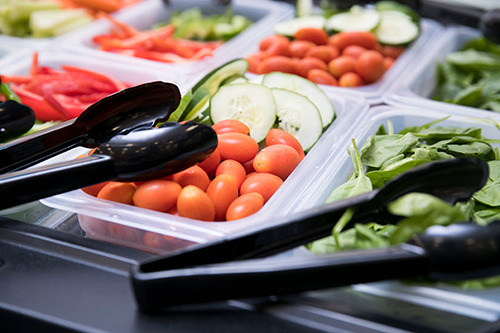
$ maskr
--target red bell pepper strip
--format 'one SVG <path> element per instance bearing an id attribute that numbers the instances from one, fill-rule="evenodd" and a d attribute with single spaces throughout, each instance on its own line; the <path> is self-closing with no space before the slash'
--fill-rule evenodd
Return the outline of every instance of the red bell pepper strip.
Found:
<path id="1" fill-rule="evenodd" d="M 14 91 L 20 98 L 23 104 L 30 106 L 33 110 L 36 118 L 42 121 L 63 120 L 63 121 L 69 119 L 66 113 L 59 110 L 54 109 L 46 102 L 42 96 L 36 94 L 26 90 L 16 85 L 11 86 Z"/>
<path id="2" fill-rule="evenodd" d="M 102 81 L 111 83 L 117 91 L 122 90 L 126 88 L 126 85 L 120 81 L 114 78 L 101 73 L 99 73 L 84 69 L 77 67 L 64 65 L 61 68 L 69 72 L 75 72 L 82 73 Z"/>

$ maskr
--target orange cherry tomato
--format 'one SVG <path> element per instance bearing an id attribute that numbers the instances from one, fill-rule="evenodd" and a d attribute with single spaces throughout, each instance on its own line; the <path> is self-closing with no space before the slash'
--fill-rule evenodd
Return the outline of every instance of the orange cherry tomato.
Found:
<path id="1" fill-rule="evenodd" d="M 331 74 L 337 78 L 339 78 L 345 73 L 349 72 L 353 72 L 355 71 L 356 59 L 353 58 L 349 56 L 341 56 L 337 58 L 332 60 L 328 65 L 328 69 Z"/>
<path id="2" fill-rule="evenodd" d="M 257 74 L 265 74 L 273 72 L 280 72 L 292 74 L 295 74 L 296 70 L 295 69 L 295 61 L 287 56 L 278 55 L 274 56 L 264 59 L 257 67 Z"/>
<path id="3" fill-rule="evenodd" d="M 372 32 L 364 31 L 345 31 L 337 34 L 335 42 L 338 47 L 342 50 L 350 45 L 358 45 L 370 50 L 376 49 L 380 46 L 376 37 Z"/>
<path id="4" fill-rule="evenodd" d="M 349 45 L 343 49 L 341 55 L 344 56 L 348 56 L 352 57 L 356 59 L 360 56 L 359 55 L 367 50 L 366 48 L 358 45 Z"/>
<path id="5" fill-rule="evenodd" d="M 173 181 L 159 179 L 157 180 L 147 181 L 138 186 L 133 196 L 133 205 L 144 208 L 163 212 L 166 211 L 175 205 L 179 194 L 182 189 L 181 185 Z"/>
<path id="6" fill-rule="evenodd" d="M 259 46 L 260 50 L 264 52 L 265 57 L 279 56 L 277 55 L 288 56 L 289 54 L 289 47 L 290 41 L 287 37 L 280 35 L 271 35 L 266 37 L 260 42 Z"/>
<path id="7" fill-rule="evenodd" d="M 386 72 L 393 64 L 395 60 L 393 58 L 389 57 L 386 56 L 384 59 L 384 66 Z"/>
<path id="8" fill-rule="evenodd" d="M 342 87 L 355 87 L 362 86 L 365 84 L 363 80 L 360 75 L 354 72 L 349 72 L 342 74 L 338 81 L 339 81 L 339 85 Z"/>
<path id="9" fill-rule="evenodd" d="M 173 206 L 164 213 L 166 213 L 177 216 L 179 216 L 179 211 L 178 213 L 177 206 L 175 205 Z"/>
<path id="10" fill-rule="evenodd" d="M 245 169 L 245 170 L 247 174 L 247 175 L 253 172 L 255 172 L 255 170 L 253 168 L 253 160 L 254 159 L 250 160 L 242 164 Z"/>
<path id="11" fill-rule="evenodd" d="M 210 183 L 210 179 L 207 173 L 202 168 L 197 165 L 191 167 L 172 175 L 172 180 L 178 183 L 181 187 L 185 187 L 189 185 L 193 185 L 198 187 L 202 190 L 205 191 Z"/>
<path id="12" fill-rule="evenodd" d="M 167 240 L 160 234 L 147 231 L 143 236 L 142 243 L 146 246 L 151 248 L 162 249 L 166 249 L 167 245 Z"/>
<path id="13" fill-rule="evenodd" d="M 259 146 L 257 142 L 251 137 L 247 135 L 240 133 L 225 133 L 218 135 L 218 146 L 217 148 L 221 156 L 221 160 L 232 159 L 242 163 L 246 162 L 254 158 L 259 150 Z"/>
<path id="14" fill-rule="evenodd" d="M 107 222 L 107 234 L 111 237 L 117 239 L 139 244 L 142 240 L 142 234 L 139 229 L 111 222 Z"/>
<path id="15" fill-rule="evenodd" d="M 342 49 L 339 43 L 338 44 L 339 37 L 341 37 L 339 33 L 337 33 L 330 36 L 328 37 L 327 41 L 327 45 L 329 45 L 336 46 L 339 50 L 340 52 Z"/>
<path id="16" fill-rule="evenodd" d="M 228 175 L 233 177 L 238 188 L 240 187 L 244 180 L 247 174 L 245 169 L 242 164 L 234 160 L 229 159 L 221 162 L 217 168 L 215 174 L 216 177 L 223 174 Z"/>
<path id="17" fill-rule="evenodd" d="M 310 27 L 306 27 L 300 29 L 295 32 L 294 37 L 295 40 L 305 40 L 310 41 L 316 44 L 317 45 L 326 45 L 328 40 L 328 36 L 327 32 L 323 29 L 321 29 Z"/>
<path id="18" fill-rule="evenodd" d="M 209 157 L 208 157 L 203 161 L 198 164 L 198 166 L 204 170 L 207 174 L 212 172 L 215 171 L 221 160 L 221 157 L 219 152 L 216 148 Z"/>
<path id="19" fill-rule="evenodd" d="M 136 189 L 136 185 L 132 182 L 118 182 L 110 181 L 98 192 L 97 198 L 108 200 L 121 203 L 128 204 L 132 205 L 133 203 L 132 198 Z"/>
<path id="20" fill-rule="evenodd" d="M 389 57 L 393 59 L 396 59 L 404 52 L 405 48 L 400 46 L 392 46 L 386 45 L 381 47 L 381 52 L 385 57 Z"/>
<path id="21" fill-rule="evenodd" d="M 225 220 L 226 214 L 227 209 L 232 202 L 239 196 L 238 186 L 234 177 L 226 174 L 222 174 L 217 176 L 216 176 L 209 186 L 206 192 L 208 196 L 211 200 L 214 206 L 215 210 L 215 221 L 221 221 Z"/>
<path id="22" fill-rule="evenodd" d="M 278 189 L 283 183 L 283 180 L 279 177 L 273 174 L 269 173 L 257 173 L 248 177 L 243 183 L 240 189 L 241 196 L 248 193 L 256 192 L 262 195 L 266 203 L 270 198 Z"/>
<path id="23" fill-rule="evenodd" d="M 238 120 L 234 119 L 226 119 L 219 121 L 213 125 L 212 126 L 212 127 L 217 134 L 220 134 L 232 132 L 240 133 L 248 135 L 250 132 L 250 130 L 248 126 L 242 122 Z"/>
<path id="24" fill-rule="evenodd" d="M 328 45 L 319 45 L 312 48 L 307 52 L 305 56 L 308 57 L 314 57 L 320 59 L 324 62 L 327 63 L 332 60 L 339 56 L 340 51 L 339 50 L 336 46 Z"/>
<path id="25" fill-rule="evenodd" d="M 290 57 L 303 58 L 307 52 L 308 51 L 312 48 L 316 46 L 316 44 L 310 41 L 306 40 L 295 40 L 290 42 L 289 49 L 289 55 Z"/>
<path id="26" fill-rule="evenodd" d="M 296 150 L 290 146 L 281 144 L 275 144 L 267 147 L 261 150 L 254 159 L 254 169 L 258 172 L 265 172 L 275 174 L 283 180 L 285 180 L 300 162 L 300 157 Z"/>
<path id="27" fill-rule="evenodd" d="M 331 74 L 328 72 L 324 70 L 318 69 L 312 69 L 308 72 L 307 79 L 317 84 L 321 84 L 334 86 L 338 86 L 338 82 L 336 78 Z"/>
<path id="28" fill-rule="evenodd" d="M 254 192 L 242 195 L 233 201 L 229 206 L 226 213 L 226 220 L 231 221 L 243 218 L 251 215 L 259 211 L 263 207 L 264 203 L 264 199 L 261 194 Z"/>
<path id="29" fill-rule="evenodd" d="M 107 181 L 105 182 L 104 182 L 92 185 L 82 188 L 82 191 L 86 193 L 95 197 L 96 197 L 100 190 L 108 183 L 110 183 Z"/>
<path id="30" fill-rule="evenodd" d="M 249 64 L 248 71 L 252 73 L 257 73 L 257 67 L 264 58 L 265 57 L 265 53 L 263 52 L 258 52 L 253 54 L 252 54 L 247 57 L 246 58 Z"/>
<path id="31" fill-rule="evenodd" d="M 266 146 L 276 145 L 277 144 L 283 144 L 288 145 L 295 149 L 298 153 L 301 161 L 305 156 L 305 154 L 301 145 L 299 141 L 292 135 L 285 131 L 281 129 L 272 129 L 268 131 L 265 142 L 266 142 Z"/>
<path id="32" fill-rule="evenodd" d="M 358 58 L 356 62 L 356 71 L 366 83 L 372 83 L 378 80 L 382 76 L 385 71 L 384 58 L 380 52 L 373 50 L 368 50 L 361 54 Z"/>
<path id="33" fill-rule="evenodd" d="M 296 71 L 298 75 L 307 78 L 307 76 L 308 72 L 312 69 L 319 69 L 326 70 L 327 66 L 324 61 L 320 59 L 312 57 L 305 57 L 297 62 L 296 67 Z"/>
<path id="34" fill-rule="evenodd" d="M 182 189 L 179 195 L 177 202 L 177 209 L 179 213 L 179 216 L 206 221 L 214 221 L 215 215 L 215 210 L 214 206 L 212 202 L 206 193 L 198 187 L 193 185 L 188 185 Z"/>

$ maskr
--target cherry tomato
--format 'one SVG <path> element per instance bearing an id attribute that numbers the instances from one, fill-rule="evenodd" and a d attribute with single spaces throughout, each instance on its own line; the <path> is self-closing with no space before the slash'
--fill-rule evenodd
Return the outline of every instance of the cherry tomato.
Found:
<path id="1" fill-rule="evenodd" d="M 182 188 L 177 182 L 159 179 L 145 182 L 139 186 L 137 188 L 133 196 L 133 205 L 144 208 L 163 212 L 166 211 L 175 205 L 179 194 Z"/>
<path id="2" fill-rule="evenodd" d="M 340 45 L 338 41 L 339 41 L 339 37 L 341 37 L 339 33 L 337 33 L 330 36 L 328 37 L 327 41 L 327 45 L 329 45 L 336 46 L 341 52 L 342 48 L 340 48 Z"/>
<path id="3" fill-rule="evenodd" d="M 221 162 L 217 168 L 215 173 L 216 177 L 223 174 L 228 175 L 233 177 L 238 188 L 240 187 L 244 180 L 247 174 L 245 169 L 242 164 L 234 160 L 229 159 Z"/>
<path id="4" fill-rule="evenodd" d="M 298 153 L 301 161 L 305 156 L 305 154 L 301 145 L 299 141 L 292 135 L 285 131 L 281 129 L 272 129 L 268 131 L 265 142 L 267 147 L 268 146 L 279 144 L 283 144 L 288 145 L 295 149 Z"/>
<path id="5" fill-rule="evenodd" d="M 104 182 L 96 184 L 82 188 L 82 191 L 86 193 L 95 197 L 96 197 L 100 190 L 109 182 L 107 181 L 108 182 Z"/>
<path id="6" fill-rule="evenodd" d="M 220 134 L 232 132 L 240 133 L 244 134 L 249 135 L 250 131 L 249 127 L 247 125 L 240 121 L 235 119 L 225 119 L 225 120 L 218 121 L 218 122 L 211 126 L 217 134 Z"/>
<path id="7" fill-rule="evenodd" d="M 372 83 L 378 80 L 382 76 L 385 71 L 384 58 L 380 52 L 373 50 L 368 50 L 361 54 L 358 58 L 356 62 L 356 71 L 366 83 Z"/>
<path id="8" fill-rule="evenodd" d="M 254 192 L 242 195 L 233 201 L 229 206 L 226 213 L 226 220 L 231 221 L 243 218 L 251 215 L 259 211 L 263 207 L 264 203 L 264 199 L 261 194 Z"/>
<path id="9" fill-rule="evenodd" d="M 225 133 L 218 135 L 218 145 L 217 149 L 219 150 L 222 160 L 233 159 L 241 163 L 247 162 L 248 161 L 255 157 L 255 156 L 259 150 L 259 146 L 257 142 L 251 137 L 247 135 L 240 133 Z"/>
<path id="10" fill-rule="evenodd" d="M 226 174 L 222 174 L 217 176 L 216 176 L 209 186 L 206 193 L 211 200 L 214 206 L 215 210 L 215 220 L 220 221 L 225 220 L 226 212 L 229 206 L 239 195 L 238 187 L 236 181 L 234 177 Z"/>
<path id="11" fill-rule="evenodd" d="M 392 46 L 386 45 L 381 47 L 381 52 L 385 57 L 389 57 L 393 59 L 396 59 L 404 52 L 405 48 L 400 46 Z"/>
<path id="12" fill-rule="evenodd" d="M 267 147 L 261 150 L 254 159 L 254 169 L 258 172 L 265 172 L 275 174 L 283 180 L 285 180 L 300 162 L 300 157 L 296 150 L 288 145 L 276 144 Z"/>
<path id="13" fill-rule="evenodd" d="M 289 48 L 289 56 L 299 58 L 303 58 L 307 52 L 307 51 L 316 46 L 316 44 L 310 41 L 304 40 L 295 40 L 290 43 Z"/>
<path id="14" fill-rule="evenodd" d="M 350 45 L 358 45 L 370 50 L 372 50 L 381 47 L 376 37 L 372 32 L 364 31 L 345 31 L 337 34 L 337 36 L 335 40 L 335 44 L 342 50 Z"/>
<path id="15" fill-rule="evenodd" d="M 390 57 L 387 57 L 387 55 L 384 59 L 384 67 L 386 72 L 393 64 L 394 63 L 394 59 Z"/>
<path id="16" fill-rule="evenodd" d="M 209 157 L 208 157 L 203 161 L 198 164 L 198 166 L 204 170 L 207 174 L 212 172 L 215 171 L 221 160 L 221 157 L 219 152 L 216 148 Z"/>
<path id="17" fill-rule="evenodd" d="M 172 175 L 172 180 L 178 183 L 181 187 L 185 187 L 189 185 L 194 185 L 198 187 L 202 190 L 205 191 L 210 183 L 210 179 L 207 173 L 202 168 L 197 165 L 191 167 Z"/>
<path id="18" fill-rule="evenodd" d="M 206 193 L 198 187 L 193 185 L 188 185 L 182 189 L 179 195 L 177 202 L 177 209 L 180 216 L 195 219 L 206 221 L 214 221 L 215 215 L 215 210 L 214 206 L 212 202 Z"/>
<path id="19" fill-rule="evenodd" d="M 248 177 L 243 183 L 240 189 L 241 196 L 248 193 L 256 192 L 262 195 L 266 203 L 270 198 L 277 190 L 283 183 L 283 180 L 279 177 L 273 174 L 269 173 L 257 173 Z"/>
<path id="20" fill-rule="evenodd" d="M 361 53 L 365 52 L 367 49 L 364 47 L 357 45 L 350 45 L 346 47 L 345 47 L 342 52 L 341 55 L 344 56 L 349 56 L 354 58 L 357 59 Z"/>
<path id="21" fill-rule="evenodd" d="M 334 86 L 338 86 L 338 82 L 336 78 L 331 74 L 328 72 L 324 70 L 318 69 L 312 69 L 308 72 L 307 79 L 317 84 L 321 84 Z"/>
<path id="22" fill-rule="evenodd" d="M 296 70 L 295 69 L 295 61 L 287 56 L 283 56 L 277 55 L 279 56 L 274 56 L 264 59 L 257 67 L 257 74 L 265 74 L 273 72 L 280 72 L 292 74 L 295 74 Z"/>
<path id="23" fill-rule="evenodd" d="M 119 224 L 110 222 L 108 222 L 108 236 L 117 239 L 133 243 L 137 243 L 139 244 L 142 240 L 142 235 L 140 230 L 135 228 L 124 225 Z"/>
<path id="24" fill-rule="evenodd" d="M 294 37 L 295 40 L 305 40 L 310 41 L 316 44 L 317 45 L 326 45 L 328 40 L 328 35 L 325 30 L 311 27 L 306 27 L 300 29 L 295 32 Z"/>
<path id="25" fill-rule="evenodd" d="M 262 40 L 259 45 L 260 50 L 264 52 L 266 58 L 269 57 L 281 55 L 284 56 L 288 56 L 290 40 L 286 37 L 281 35 L 270 35 Z"/>
<path id="26" fill-rule="evenodd" d="M 356 59 L 353 58 L 349 56 L 341 56 L 337 58 L 332 60 L 328 65 L 328 69 L 331 74 L 337 78 L 339 78 L 345 73 L 349 72 L 353 72 L 355 71 Z"/>
<path id="27" fill-rule="evenodd" d="M 111 181 L 104 186 L 99 192 L 97 198 L 108 200 L 121 203 L 128 204 L 132 205 L 133 203 L 132 198 L 136 189 L 135 183 L 129 182 L 117 182 Z"/>
<path id="28" fill-rule="evenodd" d="M 179 211 L 178 213 L 177 206 L 175 205 L 173 206 L 164 213 L 166 213 L 177 216 L 179 216 Z"/>
<path id="29" fill-rule="evenodd" d="M 254 159 L 250 160 L 242 164 L 245 169 L 245 170 L 247 174 L 247 175 L 253 172 L 255 172 L 255 170 L 253 168 L 253 160 Z"/>
<path id="30" fill-rule="evenodd" d="M 312 57 L 320 59 L 324 62 L 327 63 L 332 60 L 339 56 L 339 50 L 337 47 L 330 45 L 319 45 L 312 48 L 307 52 L 305 56 L 308 57 Z"/>
<path id="31" fill-rule="evenodd" d="M 152 248 L 161 249 L 165 249 L 168 245 L 166 239 L 160 234 L 147 231 L 143 236 L 142 243 L 146 246 Z"/>
<path id="32" fill-rule="evenodd" d="M 321 60 L 317 58 L 311 57 L 305 57 L 297 62 L 296 67 L 296 71 L 298 75 L 307 78 L 307 75 L 310 69 L 320 69 L 325 70 L 327 69 L 327 65 Z"/>
<path id="33" fill-rule="evenodd" d="M 339 85 L 342 87 L 356 87 L 361 86 L 365 84 L 362 78 L 357 73 L 353 72 L 347 72 L 342 75 L 339 79 Z"/>
<path id="34" fill-rule="evenodd" d="M 249 64 L 248 71 L 252 73 L 257 73 L 257 67 L 264 58 L 265 57 L 265 53 L 263 52 L 257 52 L 253 54 L 248 56 L 246 59 L 247 60 Z"/>

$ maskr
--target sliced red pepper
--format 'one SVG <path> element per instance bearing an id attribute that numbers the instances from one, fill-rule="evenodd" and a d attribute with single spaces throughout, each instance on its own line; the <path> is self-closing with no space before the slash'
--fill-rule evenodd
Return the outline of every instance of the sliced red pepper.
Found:
<path id="1" fill-rule="evenodd" d="M 83 111 L 93 103 L 83 103 L 77 99 L 63 94 L 51 94 L 47 93 L 44 97 L 44 100 L 54 108 L 63 113 L 67 114 L 67 119 L 77 118 Z"/>
<path id="2" fill-rule="evenodd" d="M 126 85 L 120 81 L 110 76 L 92 71 L 73 66 L 69 66 L 65 65 L 61 67 L 68 72 L 73 72 L 82 73 L 88 75 L 89 77 L 104 81 L 105 82 L 111 83 L 117 91 L 122 90 L 126 88 Z"/>
<path id="3" fill-rule="evenodd" d="M 65 120 L 69 119 L 65 113 L 61 112 L 53 108 L 44 100 L 42 96 L 36 94 L 26 90 L 16 85 L 11 85 L 12 88 L 21 99 L 22 103 L 31 107 L 35 114 L 36 118 L 42 121 L 61 120 Z"/>

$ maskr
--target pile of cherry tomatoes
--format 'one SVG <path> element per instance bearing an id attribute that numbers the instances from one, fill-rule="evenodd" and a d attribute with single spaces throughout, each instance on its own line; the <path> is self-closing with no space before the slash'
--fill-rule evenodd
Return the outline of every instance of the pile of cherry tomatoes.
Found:
<path id="1" fill-rule="evenodd" d="M 272 129 L 268 132 L 265 142 L 267 146 L 259 151 L 259 144 L 249 134 L 249 128 L 239 120 L 227 119 L 212 125 L 218 137 L 218 147 L 209 157 L 199 164 L 165 178 L 136 183 L 128 182 L 105 182 L 84 188 L 83 191 L 98 198 L 109 200 L 203 221 L 232 221 L 252 215 L 261 209 L 305 156 L 303 149 L 295 137 L 280 129 Z"/>
<path id="2" fill-rule="evenodd" d="M 365 31 L 342 32 L 329 36 L 325 30 L 314 28 L 302 28 L 295 33 L 293 40 L 281 35 L 272 35 L 265 38 L 260 42 L 259 51 L 247 57 L 249 64 L 249 71 L 256 74 L 264 74 L 277 71 L 299 75 L 319 84 L 347 87 L 355 87 L 373 83 L 379 80 L 404 50 L 404 46 L 381 46 L 373 33 Z"/>

